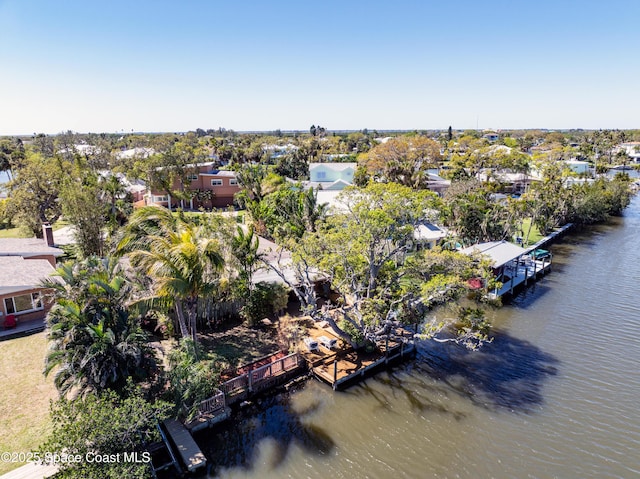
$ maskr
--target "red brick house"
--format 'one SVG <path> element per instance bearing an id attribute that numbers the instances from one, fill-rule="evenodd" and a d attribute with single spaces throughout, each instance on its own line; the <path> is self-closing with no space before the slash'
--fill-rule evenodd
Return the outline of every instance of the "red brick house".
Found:
<path id="1" fill-rule="evenodd" d="M 0 330 L 6 326 L 8 316 L 13 316 L 18 322 L 37 321 L 43 321 L 49 306 L 43 299 L 43 288 L 39 287 L 40 282 L 48 277 L 55 270 L 56 258 L 64 254 L 63 250 L 53 247 L 53 239 L 49 228 L 44 239 L 30 239 L 14 238 L 0 239 Z M 46 244 L 48 236 L 50 244 Z"/>
<path id="2" fill-rule="evenodd" d="M 178 208 L 189 209 L 200 209 L 224 208 L 233 205 L 235 194 L 240 191 L 235 172 L 223 170 L 213 169 L 214 161 L 193 166 L 193 172 L 187 176 L 187 183 L 182 184 L 181 180 L 175 180 L 172 190 L 191 192 L 191 200 L 180 200 L 163 191 L 153 191 L 148 189 L 145 198 L 146 205 L 164 206 L 170 209 Z"/>

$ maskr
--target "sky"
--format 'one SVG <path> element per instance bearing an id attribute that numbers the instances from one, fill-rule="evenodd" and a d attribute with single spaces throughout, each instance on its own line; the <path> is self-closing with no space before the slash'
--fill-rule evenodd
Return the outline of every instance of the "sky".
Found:
<path id="1" fill-rule="evenodd" d="M 289 1 L 174 1 L 0 0 L 0 135 L 74 132 L 172 132 L 221 127 L 241 131 L 308 130 L 313 123 L 329 130 L 454 129 L 586 128 L 640 128 L 640 0 L 521 0 L 395 1 L 325 0 L 321 2 Z"/>

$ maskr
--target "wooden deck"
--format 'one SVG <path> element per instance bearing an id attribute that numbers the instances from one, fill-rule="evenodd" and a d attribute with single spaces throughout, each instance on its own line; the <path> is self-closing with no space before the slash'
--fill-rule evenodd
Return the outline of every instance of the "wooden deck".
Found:
<path id="1" fill-rule="evenodd" d="M 58 469 L 57 465 L 40 465 L 33 463 L 29 463 L 0 476 L 1 479 L 42 479 L 51 477 L 56 473 Z"/>
<path id="2" fill-rule="evenodd" d="M 231 414 L 231 410 L 227 407 L 225 395 L 222 391 L 218 390 L 215 395 L 201 402 L 198 406 L 198 411 L 196 415 L 192 420 L 185 423 L 185 425 L 189 431 L 193 432 L 210 427 L 229 418 Z"/>
<path id="3" fill-rule="evenodd" d="M 173 441 L 184 464 L 190 473 L 205 466 L 207 462 L 204 455 L 185 426 L 175 420 L 171 419 L 165 421 L 164 424 L 168 434 Z"/>
<path id="4" fill-rule="evenodd" d="M 508 267 L 505 272 L 510 278 L 508 281 L 504 282 L 501 288 L 493 291 L 490 295 L 491 298 L 501 297 L 507 294 L 513 295 L 515 289 L 521 285 L 527 285 L 529 281 L 535 281 L 539 274 L 545 275 L 551 268 L 551 259 L 535 260 L 526 259 L 525 261 L 521 262 L 515 267 Z"/>
<path id="5" fill-rule="evenodd" d="M 45 319 L 37 319 L 23 322 L 18 320 L 18 324 L 14 328 L 8 329 L 4 329 L 0 328 L 0 341 L 21 337 L 40 332 L 45 329 Z"/>
<path id="6" fill-rule="evenodd" d="M 318 341 L 318 350 L 309 351 L 302 339 L 299 347 L 301 356 L 307 361 L 309 368 L 315 376 L 331 385 L 334 390 L 344 386 L 349 383 L 365 376 L 374 369 L 410 354 L 414 349 L 414 345 L 409 339 L 410 333 L 401 330 L 395 331 L 400 338 L 379 342 L 375 351 L 368 353 L 361 351 L 356 351 L 347 343 L 334 333 L 330 326 L 319 323 L 308 323 L 307 336 L 317 340 L 321 336 L 337 339 L 336 347 L 330 349 L 324 346 Z"/>
<path id="7" fill-rule="evenodd" d="M 248 371 L 240 375 L 225 382 L 220 386 L 220 390 L 224 393 L 226 404 L 229 405 L 244 400 L 252 395 L 263 391 L 284 383 L 300 373 L 301 370 L 305 367 L 305 363 L 298 353 L 293 353 L 269 363 Z"/>

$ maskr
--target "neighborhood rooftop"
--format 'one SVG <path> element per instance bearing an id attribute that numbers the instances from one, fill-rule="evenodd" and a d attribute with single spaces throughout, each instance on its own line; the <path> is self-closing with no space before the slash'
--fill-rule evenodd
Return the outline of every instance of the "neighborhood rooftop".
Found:
<path id="1" fill-rule="evenodd" d="M 469 247 L 462 250 L 462 253 L 469 255 L 475 253 L 479 253 L 487 256 L 491 259 L 493 267 L 497 268 L 513 260 L 522 256 L 528 252 L 525 249 L 503 240 L 501 241 L 495 241 L 477 244 Z"/>
<path id="2" fill-rule="evenodd" d="M 4 238 L 0 240 L 0 256 L 21 256 L 25 257 L 43 255 L 52 255 L 56 257 L 64 255 L 64 253 L 61 249 L 53 247 L 47 246 L 45 240 L 34 238 Z"/>
<path id="3" fill-rule="evenodd" d="M 0 258 L 0 276 L 3 282 L 0 286 L 0 294 L 6 294 L 21 291 L 27 288 L 37 288 L 40 281 L 47 278 L 53 271 L 53 268 L 48 260 L 44 259 L 25 259 L 20 256 L 5 256 Z"/>

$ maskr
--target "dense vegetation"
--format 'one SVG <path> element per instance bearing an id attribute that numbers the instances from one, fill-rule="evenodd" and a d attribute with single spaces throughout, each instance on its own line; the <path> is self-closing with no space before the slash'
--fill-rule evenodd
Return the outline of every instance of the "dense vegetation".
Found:
<path id="1" fill-rule="evenodd" d="M 117 451 L 139 449 L 154 438 L 154 421 L 169 415 L 188 414 L 199 401 L 211 395 L 227 362 L 200 345 L 200 332 L 224 320 L 241 319 L 252 325 L 286 307 L 289 289 L 297 295 L 306 314 L 327 321 L 340 336 L 356 347 L 371 346 L 403 324 L 423 324 L 422 338 L 458 342 L 474 350 L 490 338 L 483 292 L 471 296 L 473 303 L 459 308 L 453 322 L 436 324 L 428 320 L 430 309 L 470 293 L 470 280 L 481 279 L 486 289 L 495 285 L 490 265 L 481 258 L 466 256 L 449 247 L 416 251 L 414 232 L 419 224 L 432 223 L 448 228 L 450 244 L 502 240 L 528 242 L 533 227 L 543 235 L 568 222 L 590 224 L 621 213 L 630 201 L 629 176 L 623 173 L 611 179 L 573 172 L 563 160 L 584 159 L 598 172 L 603 166 L 626 165 L 630 159 L 615 145 L 640 137 L 640 131 L 501 132 L 490 140 L 476 131 L 404 132 L 382 139 L 378 132 L 332 133 L 315 124 L 308 133 L 239 134 L 221 129 L 162 135 L 37 135 L 30 139 L 0 139 L 0 170 L 9 174 L 8 199 L 0 201 L 0 228 L 18 226 L 39 237 L 44 224 L 63 219 L 75 228 L 77 247 L 57 270 L 58 280 L 47 282 L 54 304 L 47 317 L 50 346 L 44 372 L 53 375 L 62 398 L 52 409 L 55 428 L 45 447 L 52 451 Z M 246 225 L 216 213 L 173 213 L 155 206 L 134 210 L 125 182 L 138 179 L 184 200 L 204 192 L 171 189 L 175 178 L 185 178 L 202 161 L 211 161 L 215 167 L 234 169 L 243 188 L 236 199 Z M 343 161 L 358 162 L 354 187 L 345 188 L 338 200 L 341 208 L 332 210 L 318 200 L 318 190 L 305 188 L 310 162 Z M 145 477 L 146 467 L 98 469 L 85 464 L 63 469 L 61 477 Z M 180 339 L 164 367 L 151 344 L 153 334 Z M 271 268 L 288 287 L 253 281 L 260 268 Z M 450 183 L 442 196 L 430 191 L 435 170 Z M 258 235 L 274 240 L 280 249 L 267 253 L 259 247 Z M 109 411 L 117 420 L 108 422 Z"/>

